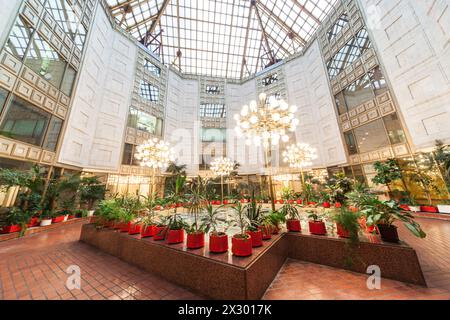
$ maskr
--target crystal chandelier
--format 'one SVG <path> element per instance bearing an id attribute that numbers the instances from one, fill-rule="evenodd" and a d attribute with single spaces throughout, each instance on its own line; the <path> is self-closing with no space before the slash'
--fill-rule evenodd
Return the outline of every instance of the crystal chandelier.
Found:
<path id="1" fill-rule="evenodd" d="M 212 161 L 210 165 L 210 169 L 218 176 L 228 176 L 234 169 L 235 164 L 234 163 L 231 159 L 222 157 L 221 158 L 217 158 Z"/>
<path id="2" fill-rule="evenodd" d="M 139 161 L 141 166 L 156 169 L 166 168 L 170 162 L 175 160 L 174 152 L 170 145 L 162 140 L 155 138 L 154 139 L 150 139 L 143 144 L 138 146 L 136 150 L 135 158 Z"/>
<path id="3" fill-rule="evenodd" d="M 304 143 L 298 143 L 289 146 L 285 149 L 287 150 L 282 153 L 284 162 L 289 164 L 291 168 L 296 168 L 301 169 L 312 165 L 312 161 L 318 158 L 317 154 L 317 150 L 309 146 L 311 145 Z"/>
<path id="4" fill-rule="evenodd" d="M 280 141 L 289 142 L 288 132 L 294 132 L 299 124 L 299 120 L 294 117 L 297 110 L 296 106 L 290 106 L 283 100 L 278 100 L 273 96 L 267 101 L 267 95 L 263 92 L 259 97 L 259 104 L 255 101 L 251 101 L 249 105 L 244 105 L 240 114 L 236 114 L 234 118 L 237 124 L 235 130 L 238 136 L 245 136 L 247 145 L 254 144 L 256 147 L 262 145 L 266 148 L 271 145 L 278 145 Z"/>

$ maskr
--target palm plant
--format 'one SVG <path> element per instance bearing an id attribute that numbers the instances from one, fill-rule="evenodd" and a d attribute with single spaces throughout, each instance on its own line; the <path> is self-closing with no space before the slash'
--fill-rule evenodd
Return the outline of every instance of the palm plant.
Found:
<path id="1" fill-rule="evenodd" d="M 199 215 L 204 209 L 207 202 L 204 192 L 204 185 L 191 185 L 190 193 L 186 195 L 186 199 L 188 203 L 188 209 L 189 213 L 193 215 L 194 219 L 193 224 L 186 231 L 191 234 L 196 233 L 200 233 L 202 229 L 198 219 Z"/>
<path id="2" fill-rule="evenodd" d="M 249 222 L 248 230 L 253 231 L 257 231 L 259 227 L 260 227 L 262 223 L 264 218 L 262 214 L 262 206 L 258 204 L 255 197 L 255 193 L 253 191 L 250 203 L 245 206 L 245 210 L 247 218 Z"/>
<path id="3" fill-rule="evenodd" d="M 239 202 L 237 202 L 235 206 L 231 207 L 234 212 L 234 218 L 232 221 L 232 223 L 240 228 L 240 233 L 233 237 L 246 239 L 249 237 L 246 233 L 247 230 L 250 225 L 250 222 L 246 214 L 246 210 L 244 206 Z"/>
<path id="4" fill-rule="evenodd" d="M 186 183 L 186 177 L 184 176 L 178 176 L 175 182 L 175 186 L 174 191 L 167 196 L 166 199 L 168 203 L 172 205 L 174 210 L 174 214 L 177 214 L 178 204 L 182 203 L 185 199 L 184 194 L 183 194 L 185 189 Z"/>
<path id="5" fill-rule="evenodd" d="M 222 232 L 218 232 L 218 227 L 220 223 L 225 224 L 228 222 L 225 218 L 221 217 L 223 205 L 219 207 L 215 208 L 209 202 L 206 207 L 205 214 L 201 219 L 201 227 L 199 227 L 207 233 L 211 232 L 214 235 L 224 235 L 227 227 L 226 226 L 224 231 Z"/>
<path id="6" fill-rule="evenodd" d="M 81 179 L 79 192 L 80 194 L 80 198 L 81 202 L 85 203 L 87 207 L 87 210 L 93 210 L 94 206 L 95 206 L 96 202 L 103 200 L 105 197 L 106 190 L 106 186 L 99 181 L 99 177 L 94 176 L 92 177 L 85 177 Z"/>

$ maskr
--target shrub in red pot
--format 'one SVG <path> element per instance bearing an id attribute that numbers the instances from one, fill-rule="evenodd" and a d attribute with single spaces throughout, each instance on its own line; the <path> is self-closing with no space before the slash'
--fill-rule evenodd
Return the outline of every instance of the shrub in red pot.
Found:
<path id="1" fill-rule="evenodd" d="M 402 204 L 403 205 L 399 205 L 400 208 L 406 211 L 410 211 L 410 209 L 408 205 Z"/>
<path id="2" fill-rule="evenodd" d="M 326 233 L 326 227 L 324 222 L 319 218 L 317 214 L 311 214 L 310 216 L 309 214 L 309 219 L 312 219 L 309 222 L 309 231 L 311 234 L 318 235 L 325 235 Z"/>
<path id="3" fill-rule="evenodd" d="M 358 233 L 360 229 L 359 218 L 359 214 L 356 213 L 346 208 L 342 208 L 337 214 L 333 216 L 333 219 L 336 224 L 338 236 L 344 238 L 350 238 L 356 240 L 358 239 Z"/>
<path id="4" fill-rule="evenodd" d="M 328 202 L 323 202 L 322 205 L 324 208 L 330 208 L 331 206 L 332 205 Z"/>
<path id="5" fill-rule="evenodd" d="M 338 202 L 337 202 L 334 204 L 335 208 L 341 208 L 342 206 L 342 204 Z"/>
<path id="6" fill-rule="evenodd" d="M 39 226 L 40 222 L 39 223 L 39 218 L 37 217 L 32 217 L 29 221 L 29 223 L 27 225 L 28 228 L 30 228 Z"/>
<path id="7" fill-rule="evenodd" d="M 420 208 L 422 212 L 433 213 L 437 213 L 439 212 L 437 207 L 433 206 L 420 206 Z"/>
<path id="8" fill-rule="evenodd" d="M 307 203 L 309 204 L 307 205 L 312 206 L 316 206 L 317 204 L 317 202 L 311 201 Z"/>
<path id="9" fill-rule="evenodd" d="M 261 247 L 263 244 L 263 235 L 261 229 L 257 228 L 249 228 L 251 229 L 247 230 L 247 234 L 251 237 L 252 247 Z"/>
<path id="10" fill-rule="evenodd" d="M 8 226 L 3 226 L 0 233 L 3 234 L 7 234 L 19 232 L 23 229 L 22 228 L 20 225 L 10 225 Z"/>
<path id="11" fill-rule="evenodd" d="M 233 236 L 232 241 L 232 251 L 233 255 L 240 257 L 246 257 L 251 255 L 252 253 L 252 240 L 250 235 L 246 234 L 238 234 Z"/>
<path id="12" fill-rule="evenodd" d="M 141 238 L 152 237 L 154 236 L 155 232 L 155 226 L 153 225 L 143 225 L 141 229 Z"/>
<path id="13" fill-rule="evenodd" d="M 167 239 L 167 243 L 170 244 L 176 244 L 184 242 L 184 229 L 176 230 L 169 229 L 168 232 Z"/>
<path id="14" fill-rule="evenodd" d="M 274 226 L 270 224 L 266 224 L 261 227 L 262 237 L 263 240 L 270 240 L 274 231 Z"/>
<path id="15" fill-rule="evenodd" d="M 205 244 L 205 236 L 204 232 L 198 231 L 200 232 L 188 233 L 187 238 L 187 244 L 186 244 L 188 249 L 196 249 L 203 248 Z"/>
<path id="16" fill-rule="evenodd" d="M 154 231 L 153 238 L 155 241 L 160 241 L 165 239 L 167 231 L 167 226 L 165 225 L 158 225 L 154 227 Z"/>
<path id="17" fill-rule="evenodd" d="M 300 232 L 301 230 L 301 225 L 300 220 L 296 219 L 290 219 L 286 221 L 288 231 L 293 232 Z"/>
<path id="18" fill-rule="evenodd" d="M 129 223 L 124 222 L 120 222 L 122 223 L 119 223 L 119 231 L 123 233 L 128 233 L 129 231 L 129 227 L 130 227 Z"/>
<path id="19" fill-rule="evenodd" d="M 64 221 L 65 217 L 64 215 L 62 215 L 52 218 L 52 223 L 60 223 Z"/>
<path id="20" fill-rule="evenodd" d="M 134 223 L 130 222 L 128 225 L 128 231 L 129 235 L 132 235 L 141 234 L 142 226 L 142 225 L 138 223 Z"/>
<path id="21" fill-rule="evenodd" d="M 72 220 L 76 218 L 76 216 L 72 214 L 69 214 L 68 219 L 68 220 Z"/>
<path id="22" fill-rule="evenodd" d="M 166 239 L 168 244 L 176 244 L 184 242 L 185 231 L 183 230 L 188 227 L 187 226 L 186 224 L 181 217 L 181 216 L 175 213 L 171 216 L 167 218 L 167 225 L 168 231 L 167 229 Z"/>
<path id="23" fill-rule="evenodd" d="M 336 224 L 337 229 L 337 233 L 339 237 L 346 238 L 350 238 L 350 231 L 346 229 L 340 224 Z"/>
<path id="24" fill-rule="evenodd" d="M 226 205 L 230 204 L 229 203 L 229 201 L 228 200 L 224 200 L 223 204 Z"/>
<path id="25" fill-rule="evenodd" d="M 228 235 L 224 233 L 220 232 L 213 232 L 210 234 L 209 241 L 209 251 L 213 253 L 224 253 L 228 251 Z"/>
<path id="26" fill-rule="evenodd" d="M 301 204 L 304 202 L 300 199 L 299 198 L 296 202 L 298 203 L 296 204 Z"/>

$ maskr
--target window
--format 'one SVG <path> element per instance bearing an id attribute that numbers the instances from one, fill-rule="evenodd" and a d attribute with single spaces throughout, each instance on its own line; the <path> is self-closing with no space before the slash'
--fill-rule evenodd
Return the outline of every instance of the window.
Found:
<path id="1" fill-rule="evenodd" d="M 370 79 L 368 75 L 364 76 L 348 86 L 343 92 L 347 108 L 348 112 L 349 111 L 366 102 L 375 98 L 372 88 Z"/>
<path id="2" fill-rule="evenodd" d="M 64 60 L 47 42 L 36 33 L 33 40 L 26 58 L 25 63 L 28 67 L 41 76 L 55 87 L 60 88 L 61 83 L 67 63 Z"/>
<path id="3" fill-rule="evenodd" d="M 0 87 L 0 116 L 2 111 L 8 95 L 8 91 L 7 91 Z"/>
<path id="4" fill-rule="evenodd" d="M 349 22 L 347 15 L 348 14 L 343 14 L 338 20 L 334 26 L 332 27 L 328 33 L 328 37 L 329 41 L 331 41 L 336 38 L 336 37 Z"/>
<path id="5" fill-rule="evenodd" d="M 51 116 L 50 114 L 37 108 L 20 98 L 14 97 L 7 110 L 3 120 L 0 125 L 0 134 L 7 137 L 27 143 L 35 145 L 40 147 L 43 143 L 45 132 L 50 120 Z"/>
<path id="6" fill-rule="evenodd" d="M 342 92 L 341 92 L 335 96 L 335 100 L 339 116 L 340 115 L 345 114 L 347 111 L 345 100 L 344 96 Z"/>
<path id="7" fill-rule="evenodd" d="M 344 136 L 347 148 L 348 154 L 351 155 L 357 154 L 358 152 L 356 145 L 354 136 L 352 132 L 347 132 L 343 134 L 345 135 Z"/>
<path id="8" fill-rule="evenodd" d="M 79 24 L 78 31 L 76 35 L 74 40 L 75 44 L 81 52 L 82 50 L 83 52 L 84 45 L 86 40 L 87 32 L 85 28 L 82 24 Z"/>
<path id="9" fill-rule="evenodd" d="M 161 69 L 154 64 L 148 60 L 146 58 L 144 66 L 145 70 L 149 71 L 150 72 L 155 75 L 155 76 L 160 77 L 161 73 Z"/>
<path id="10" fill-rule="evenodd" d="M 54 116 L 53 116 L 50 122 L 50 124 L 47 131 L 47 135 L 44 144 L 43 148 L 50 151 L 54 152 L 56 149 L 63 122 L 62 120 Z"/>
<path id="11" fill-rule="evenodd" d="M 131 144 L 125 144 L 124 149 L 122 161 L 123 166 L 124 165 L 139 165 L 138 161 L 136 160 L 134 156 L 135 152 L 135 146 Z"/>
<path id="12" fill-rule="evenodd" d="M 226 129 L 208 128 L 202 128 L 201 131 L 202 138 L 202 142 L 225 142 L 226 140 Z"/>
<path id="13" fill-rule="evenodd" d="M 390 145 L 383 123 L 383 120 L 379 119 L 355 129 L 354 132 L 360 153 L 368 152 L 380 149 Z"/>
<path id="14" fill-rule="evenodd" d="M 50 14 L 51 14 L 58 24 L 71 39 L 75 39 L 76 31 L 77 33 L 77 28 L 79 23 L 79 19 L 70 5 L 66 0 L 50 0 L 46 2 L 45 7 Z"/>
<path id="15" fill-rule="evenodd" d="M 273 74 L 263 79 L 262 82 L 264 86 L 268 86 L 272 84 L 277 82 L 278 80 L 278 74 L 276 73 Z"/>
<path id="16" fill-rule="evenodd" d="M 34 30 L 23 18 L 19 15 L 13 27 L 8 40 L 5 46 L 7 51 L 21 60 L 23 59 L 27 48 L 30 41 L 31 36 Z"/>
<path id="17" fill-rule="evenodd" d="M 406 142 L 406 137 L 404 132 L 400 121 L 396 113 L 392 114 L 384 117 L 383 120 L 385 124 L 391 144 L 395 144 L 404 143 Z"/>
<path id="18" fill-rule="evenodd" d="M 69 65 L 67 69 L 66 70 L 61 86 L 61 91 L 66 95 L 70 97 L 72 94 L 74 84 L 77 73 L 73 68 Z"/>
<path id="19" fill-rule="evenodd" d="M 140 94 L 141 97 L 149 101 L 154 102 L 158 102 L 159 98 L 159 88 L 156 87 L 145 81 L 141 81 Z"/>
<path id="20" fill-rule="evenodd" d="M 220 87 L 217 85 L 206 85 L 206 93 L 210 95 L 219 95 L 220 93 Z"/>
<path id="21" fill-rule="evenodd" d="M 375 95 L 379 95 L 388 90 L 386 80 L 382 72 L 380 67 L 379 66 L 369 72 L 369 76 L 371 80 L 372 84 L 373 87 L 375 91 Z"/>
<path id="22" fill-rule="evenodd" d="M 226 109 L 224 104 L 215 104 L 207 103 L 205 104 L 201 104 L 200 109 L 200 117 L 203 118 L 225 118 L 226 116 Z"/>
<path id="23" fill-rule="evenodd" d="M 162 136 L 162 120 L 151 115 L 133 108 L 132 108 L 129 115 L 128 120 L 128 127 L 129 127 L 150 133 L 155 135 Z"/>

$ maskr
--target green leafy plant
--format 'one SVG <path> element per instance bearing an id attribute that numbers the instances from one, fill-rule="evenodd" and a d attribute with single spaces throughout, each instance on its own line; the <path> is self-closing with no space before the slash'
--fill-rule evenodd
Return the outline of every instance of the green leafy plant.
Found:
<path id="1" fill-rule="evenodd" d="M 439 194 L 439 190 L 434 181 L 433 177 L 429 174 L 423 171 L 417 170 L 415 170 L 409 174 L 411 181 L 412 181 L 418 184 L 422 187 L 423 191 L 426 196 L 428 200 L 429 205 L 432 205 L 432 195 L 433 191 L 438 192 Z"/>
<path id="2" fill-rule="evenodd" d="M 289 202 L 285 202 L 279 210 L 279 211 L 286 219 L 291 220 L 299 220 L 300 218 L 298 207 L 296 204 L 293 204 L 288 201 Z"/>
<path id="3" fill-rule="evenodd" d="M 286 216 L 282 213 L 278 211 L 271 211 L 269 214 L 264 217 L 265 225 L 269 224 L 273 226 L 278 230 L 280 229 L 280 224 L 285 223 L 286 221 Z"/>
<path id="4" fill-rule="evenodd" d="M 231 223 L 236 226 L 240 227 L 240 233 L 234 236 L 238 238 L 248 239 L 249 236 L 245 233 L 250 225 L 250 222 L 246 214 L 246 210 L 244 206 L 239 202 L 237 202 L 236 205 L 231 207 L 234 212 L 234 219 L 232 219 Z"/>
<path id="5" fill-rule="evenodd" d="M 354 182 L 350 179 L 346 177 L 344 173 L 340 172 L 340 173 L 335 174 L 332 178 L 328 179 L 326 184 L 326 188 L 330 195 L 332 200 L 339 203 L 345 204 L 347 198 L 347 194 L 352 191 Z"/>
<path id="6" fill-rule="evenodd" d="M 263 222 L 262 205 L 258 204 L 256 200 L 255 194 L 253 191 L 252 196 L 250 202 L 245 206 L 245 210 L 247 218 L 249 222 L 248 230 L 253 231 L 257 231 Z"/>
<path id="7" fill-rule="evenodd" d="M 6 216 L 6 226 L 20 225 L 21 229 L 20 236 L 24 235 L 27 228 L 27 225 L 31 217 L 30 213 L 25 212 L 18 208 L 14 208 L 10 209 Z"/>
<path id="8" fill-rule="evenodd" d="M 449 145 L 445 145 L 442 141 L 438 140 L 437 140 L 435 145 L 434 156 L 439 169 L 443 177 L 447 187 L 448 192 L 450 192 L 450 147 Z"/>
<path id="9" fill-rule="evenodd" d="M 343 207 L 342 206 L 332 217 L 333 221 L 340 225 L 343 229 L 349 232 L 350 237 L 350 241 L 353 243 L 358 242 L 359 238 L 358 234 L 360 229 L 360 225 L 358 221 L 359 217 L 360 217 L 358 213 L 353 212 Z"/>
<path id="10" fill-rule="evenodd" d="M 402 179 L 403 176 L 402 171 L 396 159 L 389 159 L 384 162 L 378 162 L 380 161 L 374 163 L 374 168 L 377 173 L 375 177 L 371 180 L 376 184 L 380 184 L 385 185 L 391 194 L 392 190 L 390 184 L 395 181 Z"/>
<path id="11" fill-rule="evenodd" d="M 309 219 L 315 222 L 319 222 L 323 220 L 322 219 L 320 215 L 315 212 L 310 212 L 310 214 L 308 216 Z"/>
<path id="12" fill-rule="evenodd" d="M 318 202 L 318 198 L 316 193 L 312 184 L 308 183 L 305 183 L 303 190 L 301 194 L 301 198 L 304 204 L 307 205 L 311 202 Z"/>
<path id="13" fill-rule="evenodd" d="M 94 176 L 92 177 L 84 177 L 80 182 L 80 186 L 79 190 L 81 202 L 85 204 L 88 210 L 93 210 L 97 202 L 103 200 L 105 197 L 106 190 L 106 186 L 99 181 L 99 177 Z"/>
<path id="14" fill-rule="evenodd" d="M 201 219 L 201 229 L 207 233 L 211 232 L 214 235 L 224 235 L 228 226 L 227 224 L 227 220 L 221 216 L 223 206 L 215 208 L 209 202 L 206 207 L 205 214 Z M 224 224 L 225 227 L 222 233 L 218 231 L 219 224 Z"/>

